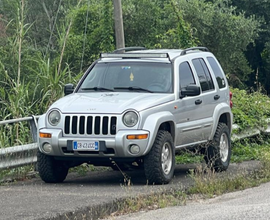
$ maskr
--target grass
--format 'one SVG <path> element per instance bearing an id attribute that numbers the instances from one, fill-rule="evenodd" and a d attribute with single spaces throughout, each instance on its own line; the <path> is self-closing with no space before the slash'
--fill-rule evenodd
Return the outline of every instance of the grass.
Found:
<path id="1" fill-rule="evenodd" d="M 206 198 L 210 198 L 214 196 L 238 190 L 241 190 L 252 187 L 256 186 L 260 183 L 257 180 L 255 173 L 249 173 L 244 170 L 238 172 L 235 176 L 230 173 L 216 173 L 211 170 L 207 169 L 205 170 L 198 170 L 191 172 L 191 176 L 194 181 L 194 186 L 188 189 L 187 194 L 198 194 L 202 195 Z"/>
<path id="2" fill-rule="evenodd" d="M 266 152 L 267 153 L 270 149 L 270 137 L 268 136 L 259 136 L 253 138 L 245 139 L 234 142 L 232 148 L 232 154 L 231 161 L 234 162 L 241 162 L 251 160 L 260 160 Z"/>
<path id="3" fill-rule="evenodd" d="M 35 166 L 33 165 L 28 165 L 26 166 L 20 167 L 7 169 L 3 170 L 0 170 L 0 185 L 3 184 L 10 182 L 21 181 L 35 177 L 37 174 L 37 172 L 35 170 Z"/>
<path id="4" fill-rule="evenodd" d="M 231 162 L 234 163 L 239 163 L 244 161 L 255 160 L 260 160 L 263 154 L 269 151 L 270 151 L 270 137 L 268 136 L 264 136 L 260 135 L 252 138 L 248 138 L 241 140 L 236 141 L 232 143 L 232 151 Z M 189 151 L 183 151 L 176 155 L 176 163 L 179 164 L 200 163 L 204 162 L 203 155 Z"/>
<path id="5" fill-rule="evenodd" d="M 112 215 L 122 215 L 128 213 L 136 212 L 140 210 L 140 211 L 153 210 L 160 208 L 164 208 L 168 206 L 185 205 L 187 197 L 186 199 L 187 194 L 182 191 L 175 191 L 171 190 L 171 191 L 159 193 L 153 193 L 149 196 L 150 195 L 144 196 L 140 196 L 126 199 L 121 203 L 119 203 L 118 211 L 113 213 Z"/>
<path id="6" fill-rule="evenodd" d="M 195 163 L 199 163 L 203 162 L 203 156 L 199 154 L 194 153 L 190 151 L 183 151 L 177 154 L 175 160 L 176 158 L 176 164 L 184 164 Z"/>

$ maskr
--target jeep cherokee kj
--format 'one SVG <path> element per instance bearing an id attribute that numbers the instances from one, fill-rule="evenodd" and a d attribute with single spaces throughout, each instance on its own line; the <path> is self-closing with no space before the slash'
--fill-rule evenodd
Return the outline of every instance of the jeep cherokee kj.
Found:
<path id="1" fill-rule="evenodd" d="M 222 68 L 213 54 L 206 47 L 197 47 L 185 49 L 162 49 L 150 50 L 139 48 L 125 48 L 109 53 L 102 53 L 99 59 L 90 66 L 75 88 L 72 84 L 67 84 L 64 89 L 65 96 L 52 104 L 46 113 L 40 117 L 38 122 L 39 144 L 39 149 L 37 157 L 39 174 L 42 180 L 48 183 L 55 183 L 64 181 L 68 173 L 69 168 L 85 163 L 101 166 L 110 166 L 114 169 L 125 169 L 132 166 L 136 166 L 143 169 L 148 183 L 153 184 L 165 184 L 170 182 L 173 178 L 175 166 L 175 152 L 185 148 L 194 149 L 199 146 L 207 164 L 217 171 L 223 171 L 228 168 L 231 155 L 231 135 L 233 115 L 231 111 L 232 103 L 228 84 Z"/>

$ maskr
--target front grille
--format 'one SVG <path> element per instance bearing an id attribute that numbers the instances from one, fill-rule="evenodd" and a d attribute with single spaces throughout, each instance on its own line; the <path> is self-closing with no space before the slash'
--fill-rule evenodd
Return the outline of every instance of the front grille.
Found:
<path id="1" fill-rule="evenodd" d="M 115 116 L 104 116 L 84 115 L 67 115 L 69 116 L 65 116 L 64 131 L 65 135 L 115 135 L 116 133 L 117 117 Z"/>

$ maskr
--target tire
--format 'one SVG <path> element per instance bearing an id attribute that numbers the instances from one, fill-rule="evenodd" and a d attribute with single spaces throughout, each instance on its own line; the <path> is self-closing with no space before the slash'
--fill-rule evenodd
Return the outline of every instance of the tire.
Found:
<path id="1" fill-rule="evenodd" d="M 213 140 L 208 147 L 205 152 L 205 156 L 204 158 L 208 166 L 218 172 L 225 171 L 228 167 L 230 162 L 231 154 L 231 144 L 230 133 L 228 128 L 226 124 L 222 123 L 219 123 L 215 134 Z"/>
<path id="2" fill-rule="evenodd" d="M 160 130 L 159 132 L 158 130 L 157 136 L 150 152 L 145 156 L 144 161 L 144 170 L 146 178 L 147 179 L 149 184 L 166 184 L 170 182 L 173 177 L 175 166 L 175 150 L 172 137 L 171 134 L 167 131 Z"/>
<path id="3" fill-rule="evenodd" d="M 37 153 L 37 162 L 39 174 L 42 180 L 47 183 L 59 183 L 64 181 L 68 173 L 68 171 L 69 167 L 64 164 L 63 162 L 59 161 L 57 161 L 52 157 L 44 154 L 39 151 Z"/>

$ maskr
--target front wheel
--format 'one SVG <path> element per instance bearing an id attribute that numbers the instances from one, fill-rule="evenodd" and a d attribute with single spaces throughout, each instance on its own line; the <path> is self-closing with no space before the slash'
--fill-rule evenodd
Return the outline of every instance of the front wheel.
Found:
<path id="1" fill-rule="evenodd" d="M 230 133 L 228 128 L 226 124 L 222 123 L 219 123 L 213 140 L 210 144 L 206 150 L 204 159 L 209 167 L 214 169 L 214 170 L 219 172 L 227 170 L 228 167 L 230 162 L 231 154 L 231 144 Z"/>
<path id="2" fill-rule="evenodd" d="M 64 181 L 68 173 L 69 167 L 61 161 L 58 161 L 56 160 L 52 157 L 44 154 L 39 151 L 37 153 L 37 163 L 39 174 L 42 180 L 47 183 L 59 183 Z"/>
<path id="3" fill-rule="evenodd" d="M 148 183 L 153 184 L 166 184 L 170 182 L 173 177 L 175 166 L 175 150 L 172 137 L 171 134 L 167 131 L 159 130 L 156 139 L 149 153 L 145 156 L 144 161 L 144 169 L 146 177 L 148 181 Z"/>

